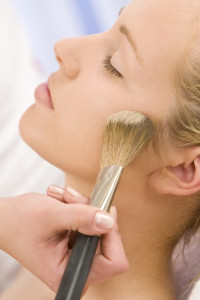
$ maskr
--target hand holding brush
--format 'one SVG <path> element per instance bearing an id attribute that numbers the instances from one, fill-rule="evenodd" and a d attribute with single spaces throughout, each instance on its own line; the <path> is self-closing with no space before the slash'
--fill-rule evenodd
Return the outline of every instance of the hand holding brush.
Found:
<path id="1" fill-rule="evenodd" d="M 101 165 L 101 169 L 91 197 L 91 205 L 100 208 L 101 210 L 108 211 L 112 202 L 114 194 L 118 184 L 122 171 L 132 160 L 136 158 L 139 153 L 146 148 L 153 135 L 153 126 L 150 120 L 141 113 L 129 111 L 125 111 L 113 115 L 108 119 L 103 143 Z M 92 263 L 100 237 L 98 236 L 88 236 L 79 233 L 70 257 L 68 263 L 55 299 L 58 300 L 79 300 L 83 291 Z"/>

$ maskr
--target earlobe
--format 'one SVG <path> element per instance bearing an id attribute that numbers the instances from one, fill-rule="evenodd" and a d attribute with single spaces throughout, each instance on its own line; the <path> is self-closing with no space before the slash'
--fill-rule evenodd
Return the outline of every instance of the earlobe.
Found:
<path id="1" fill-rule="evenodd" d="M 194 194 L 200 191 L 200 156 L 198 156 L 188 164 L 181 164 L 174 167 L 169 166 L 162 169 L 156 171 L 149 176 L 148 181 L 149 186 L 156 192 L 160 194 L 169 194 L 181 196 L 185 196 Z"/>

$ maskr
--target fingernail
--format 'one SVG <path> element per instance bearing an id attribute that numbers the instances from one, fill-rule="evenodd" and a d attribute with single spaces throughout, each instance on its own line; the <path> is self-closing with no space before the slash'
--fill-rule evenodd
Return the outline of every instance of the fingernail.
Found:
<path id="1" fill-rule="evenodd" d="M 110 210 L 110 214 L 113 218 L 116 222 L 117 220 L 117 211 L 115 206 L 111 206 Z"/>
<path id="2" fill-rule="evenodd" d="M 58 186 L 53 184 L 49 185 L 49 188 L 50 192 L 60 195 L 63 195 L 64 193 L 64 188 Z"/>
<path id="3" fill-rule="evenodd" d="M 115 220 L 110 216 L 104 214 L 100 212 L 97 212 L 95 218 L 95 225 L 100 228 L 103 229 L 111 229 L 113 226 L 115 222 Z"/>
<path id="4" fill-rule="evenodd" d="M 70 187 L 66 187 L 67 192 L 72 196 L 76 198 L 83 197 L 82 195 L 72 188 Z"/>

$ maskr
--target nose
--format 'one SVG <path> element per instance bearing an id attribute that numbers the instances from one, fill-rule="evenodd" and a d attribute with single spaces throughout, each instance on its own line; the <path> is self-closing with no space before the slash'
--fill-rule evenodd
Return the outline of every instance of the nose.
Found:
<path id="1" fill-rule="evenodd" d="M 74 42 L 75 39 L 62 39 L 55 44 L 54 49 L 55 55 L 58 62 L 60 66 L 63 70 L 67 77 L 70 77 L 68 78 L 72 79 L 76 78 L 80 71 L 80 63 L 78 57 L 78 56 L 75 51 L 76 49 L 74 44 L 75 40 Z"/>

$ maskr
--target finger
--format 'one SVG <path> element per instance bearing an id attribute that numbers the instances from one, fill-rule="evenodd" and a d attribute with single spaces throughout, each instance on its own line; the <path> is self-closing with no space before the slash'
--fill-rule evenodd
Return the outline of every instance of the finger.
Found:
<path id="1" fill-rule="evenodd" d="M 115 221 L 117 221 L 117 212 L 115 207 L 113 206 L 112 205 L 109 212 L 111 216 L 112 216 Z M 102 252 L 101 248 L 101 244 L 99 242 L 96 250 L 96 255 L 103 253 Z"/>
<path id="2" fill-rule="evenodd" d="M 115 222 L 114 228 L 106 234 L 101 237 L 101 243 L 100 241 L 101 249 L 101 254 L 96 255 L 92 267 L 89 277 L 88 282 L 89 285 L 107 279 L 124 272 L 128 269 L 129 265 L 124 249 L 119 231 L 118 225 Z"/>
<path id="3" fill-rule="evenodd" d="M 116 222 L 115 225 L 111 231 L 107 234 L 103 236 L 102 235 L 101 248 L 102 254 L 105 259 L 107 259 L 107 263 L 112 263 L 116 268 L 116 272 L 121 272 L 121 269 L 123 269 L 127 267 L 128 263 L 125 252 L 122 242 L 121 236 L 119 230 L 118 224 Z M 111 214 L 116 221 L 117 221 L 117 212 L 115 207 L 112 207 Z M 119 258 L 123 259 L 122 260 L 122 264 L 120 263 L 116 263 L 119 262 Z M 112 273 L 114 269 L 115 268 L 113 268 Z M 118 247 L 115 246 L 118 245 Z"/>
<path id="4" fill-rule="evenodd" d="M 54 211 L 55 214 L 59 215 L 57 222 L 59 222 L 58 226 L 59 226 L 58 230 L 69 230 L 78 231 L 84 234 L 89 235 L 99 235 L 107 232 L 113 227 L 115 222 L 114 218 L 109 215 L 108 213 L 101 211 L 94 207 L 88 205 L 82 204 L 68 204 L 63 207 L 59 208 L 59 212 Z"/>
<path id="5" fill-rule="evenodd" d="M 53 184 L 52 184 L 50 185 L 49 185 L 46 192 L 48 196 L 52 197 L 62 202 L 66 202 L 64 198 L 64 188 L 61 187 Z"/>
<path id="6" fill-rule="evenodd" d="M 66 187 L 64 191 L 64 199 L 69 203 L 79 203 L 88 204 L 89 202 L 89 198 L 86 196 L 81 194 L 75 190 L 70 187 Z"/>
<path id="7" fill-rule="evenodd" d="M 71 188 L 70 187 L 66 187 L 65 189 L 59 186 L 52 184 L 48 186 L 47 191 L 47 195 L 56 199 L 62 202 L 67 203 L 82 203 L 86 204 L 89 202 L 89 198 L 85 196 L 82 196 L 82 195 Z"/>
<path id="8" fill-rule="evenodd" d="M 115 230 L 110 230 L 112 231 L 106 234 L 106 235 L 102 237 L 101 243 L 104 244 L 103 250 L 101 255 L 98 255 L 95 257 L 91 272 L 89 276 L 89 283 L 90 285 L 110 278 L 117 275 L 121 274 L 128 270 L 129 264 L 123 247 L 121 239 L 119 234 L 117 234 Z M 106 246 L 105 248 L 105 244 L 107 244 Z"/>

